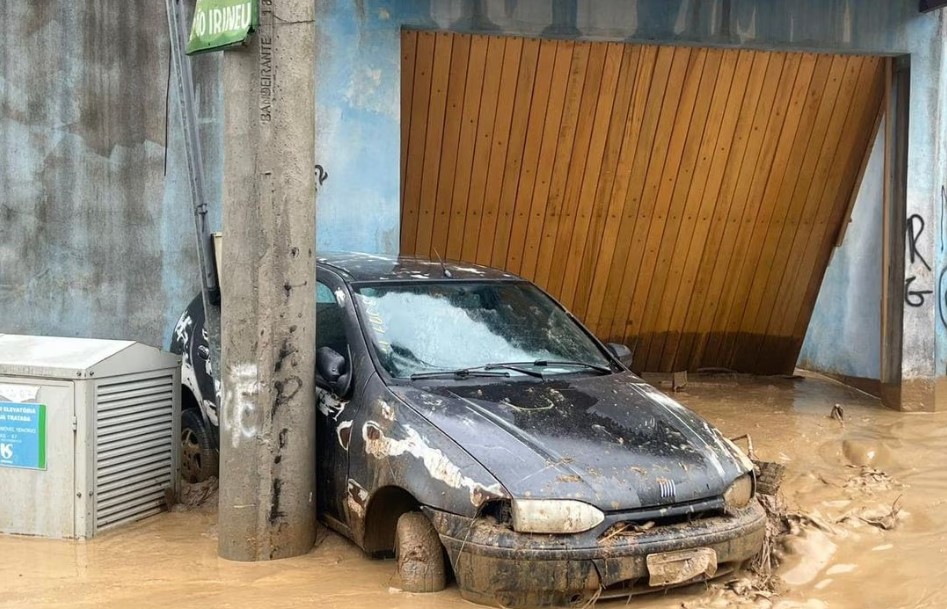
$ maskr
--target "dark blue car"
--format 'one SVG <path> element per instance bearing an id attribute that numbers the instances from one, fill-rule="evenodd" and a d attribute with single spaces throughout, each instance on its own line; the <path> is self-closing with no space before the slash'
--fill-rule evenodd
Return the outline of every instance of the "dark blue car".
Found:
<path id="1" fill-rule="evenodd" d="M 557 302 L 528 281 L 491 268 L 400 257 L 341 254 L 319 258 L 317 291 L 318 509 L 321 520 L 374 556 L 397 556 L 404 589 L 429 592 L 445 586 L 445 573 L 453 573 L 465 599 L 503 606 L 560 605 L 714 578 L 740 568 L 762 548 L 766 516 L 755 498 L 753 463 L 703 419 L 641 380 L 626 367 L 630 353 L 624 346 L 602 344 Z M 174 350 L 182 355 L 187 396 L 182 426 L 186 476 L 195 481 L 215 473 L 219 392 L 209 364 L 199 299 L 183 314 L 174 335 Z"/>

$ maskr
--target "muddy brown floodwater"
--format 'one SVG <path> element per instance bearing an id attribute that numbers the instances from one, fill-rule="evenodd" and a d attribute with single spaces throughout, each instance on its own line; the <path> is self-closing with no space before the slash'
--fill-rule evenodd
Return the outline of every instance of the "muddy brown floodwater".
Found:
<path id="1" fill-rule="evenodd" d="M 697 586 L 633 598 L 633 606 L 649 609 L 734 607 L 786 609 L 947 608 L 947 542 L 947 414 L 903 414 L 885 410 L 876 399 L 814 375 L 795 380 L 711 376 L 695 379 L 675 397 L 716 424 L 729 437 L 750 433 L 758 457 L 787 466 L 781 489 L 789 532 L 773 550 L 782 561 L 775 574 L 783 581 L 778 594 L 744 588 L 743 582 Z M 0 536 L 0 607 L 282 607 L 410 608 L 469 606 L 453 587 L 432 596 L 401 593 L 393 561 L 371 561 L 344 539 L 323 531 L 320 547 L 307 556 L 270 563 L 245 564 L 226 561 L 216 556 L 216 515 L 211 508 L 166 513 L 84 543 Z M 625 600 L 598 603 L 599 607 L 621 607 Z M 831 416 L 834 405 L 840 405 L 841 421 Z"/>

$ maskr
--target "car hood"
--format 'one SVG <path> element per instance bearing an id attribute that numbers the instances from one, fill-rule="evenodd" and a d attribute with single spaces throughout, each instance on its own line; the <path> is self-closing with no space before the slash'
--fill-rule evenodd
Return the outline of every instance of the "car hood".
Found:
<path id="1" fill-rule="evenodd" d="M 397 385 L 390 389 L 484 465 L 514 498 L 565 498 L 585 501 L 607 511 L 654 507 L 721 496 L 732 481 L 753 467 L 744 455 L 703 419 L 632 374 L 624 373 L 596 377 L 568 378 L 491 380 L 482 384 L 431 382 L 425 385 Z"/>

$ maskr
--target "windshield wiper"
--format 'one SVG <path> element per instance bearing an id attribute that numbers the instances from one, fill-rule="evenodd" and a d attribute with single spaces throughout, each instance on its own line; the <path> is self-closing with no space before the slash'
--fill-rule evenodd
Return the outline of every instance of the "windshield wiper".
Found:
<path id="1" fill-rule="evenodd" d="M 491 364 L 486 366 L 486 370 L 492 367 L 503 367 L 508 369 L 512 369 L 529 374 L 531 372 L 535 375 L 541 376 L 541 373 L 514 368 L 520 366 L 532 366 L 540 368 L 555 367 L 580 367 L 589 369 L 604 374 L 609 374 L 613 372 L 610 368 L 595 364 L 579 361 L 570 361 L 564 360 L 560 361 L 546 360 L 537 360 L 530 362 L 512 362 L 501 364 Z"/>
<path id="2" fill-rule="evenodd" d="M 483 366 L 472 367 L 453 370 L 431 371 L 414 373 L 409 376 L 411 380 L 438 378 L 454 378 L 483 377 L 508 377 L 511 375 L 507 372 L 485 370 Z"/>
<path id="3" fill-rule="evenodd" d="M 412 380 L 427 378 L 448 377 L 463 378 L 471 376 L 490 377 L 510 377 L 510 374 L 506 372 L 499 372 L 498 369 L 511 370 L 529 376 L 538 378 L 542 378 L 543 374 L 538 371 L 525 369 L 520 367 L 522 365 L 533 365 L 533 362 L 523 363 L 514 363 L 491 363 L 459 369 L 446 371 L 432 371 L 415 373 L 410 376 Z"/>
<path id="4" fill-rule="evenodd" d="M 521 368 L 522 365 L 534 365 L 530 362 L 526 363 L 511 362 L 509 363 L 491 363 L 483 366 L 484 370 L 489 370 L 502 369 L 511 370 L 526 375 L 538 378 L 543 378 L 543 374 L 538 371 Z"/>
<path id="5" fill-rule="evenodd" d="M 566 360 L 558 361 L 538 360 L 533 364 L 539 367 L 554 367 L 558 366 L 581 367 L 596 371 L 602 374 L 609 374 L 613 372 L 612 369 L 606 366 L 579 361 L 568 361 Z"/>
<path id="6" fill-rule="evenodd" d="M 500 377 L 510 377 L 509 372 L 500 372 L 500 369 L 514 371 L 531 377 L 544 378 L 543 372 L 535 370 L 529 370 L 523 366 L 530 366 L 539 368 L 556 367 L 577 367 L 586 368 L 602 374 L 610 374 L 612 370 L 604 366 L 578 361 L 564 361 L 537 360 L 525 362 L 510 362 L 492 363 L 453 370 L 431 371 L 414 373 L 410 376 L 411 380 L 434 378 Z"/>

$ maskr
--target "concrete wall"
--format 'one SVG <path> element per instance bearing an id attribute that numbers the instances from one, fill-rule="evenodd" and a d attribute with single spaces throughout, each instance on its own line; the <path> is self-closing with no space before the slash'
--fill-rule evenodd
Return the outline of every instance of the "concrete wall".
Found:
<path id="1" fill-rule="evenodd" d="M 168 83 L 169 51 L 164 2 L 93 1 L 83 2 L 0 2 L 0 21 L 5 25 L 0 41 L 0 319 L 0 332 L 135 339 L 157 346 L 165 345 L 178 311 L 195 292 L 197 275 L 189 197 L 180 146 L 166 147 L 169 125 L 172 142 L 179 140 L 175 114 L 168 118 Z M 203 99 L 206 119 L 214 122 L 216 100 Z M 219 146 L 210 143 L 210 162 L 219 164 Z"/>
<path id="2" fill-rule="evenodd" d="M 167 111 L 168 49 L 163 3 L 114 0 L 59 2 L 0 2 L 5 31 L 0 43 L 0 198 L 0 331 L 134 338 L 155 345 L 166 344 L 174 318 L 197 288 L 188 194 L 176 115 Z M 462 31 L 711 45 L 744 45 L 758 48 L 835 50 L 912 55 L 912 89 L 907 215 L 924 219 L 926 230 L 916 236 L 917 251 L 928 264 L 907 265 L 914 290 L 932 290 L 921 306 L 905 306 L 903 376 L 932 383 L 947 370 L 947 280 L 947 221 L 940 191 L 946 183 L 947 138 L 943 138 L 947 66 L 941 57 L 947 27 L 943 11 L 920 15 L 914 0 L 333 0 L 315 0 L 317 7 L 317 160 L 327 175 L 319 190 L 319 248 L 394 252 L 398 244 L 400 103 L 399 35 L 401 27 L 446 28 Z M 221 175 L 219 57 L 197 60 L 203 136 L 212 202 L 218 201 Z M 835 345 L 816 346 L 816 356 L 831 361 Z M 852 288 L 861 293 L 858 275 Z"/>
<path id="3" fill-rule="evenodd" d="M 881 340 L 882 214 L 883 210 L 884 128 L 883 124 L 876 138 L 852 212 L 851 220 L 841 246 L 835 250 L 825 275 L 799 359 L 800 367 L 835 375 L 880 380 Z"/>

